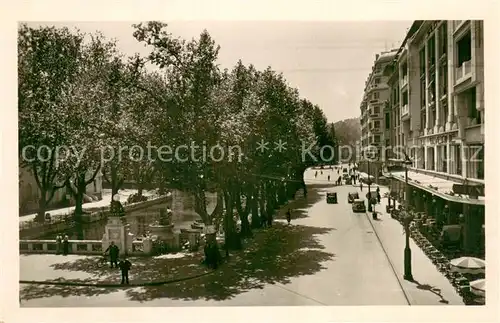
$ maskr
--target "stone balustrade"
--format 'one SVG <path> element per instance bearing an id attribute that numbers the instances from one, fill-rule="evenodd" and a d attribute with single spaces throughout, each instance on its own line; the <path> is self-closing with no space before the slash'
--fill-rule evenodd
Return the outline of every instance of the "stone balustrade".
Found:
<path id="1" fill-rule="evenodd" d="M 56 254 L 58 251 L 56 240 L 20 240 L 19 245 L 21 254 L 29 253 L 30 254 Z M 103 245 L 103 241 L 99 240 L 69 240 L 69 254 L 96 255 L 103 254 L 104 250 Z M 132 248 L 127 251 L 128 255 L 145 256 L 151 254 L 152 244 L 150 239 L 146 239 L 142 240 L 136 240 L 132 241 Z M 61 244 L 61 250 L 62 252 L 62 242 Z"/>

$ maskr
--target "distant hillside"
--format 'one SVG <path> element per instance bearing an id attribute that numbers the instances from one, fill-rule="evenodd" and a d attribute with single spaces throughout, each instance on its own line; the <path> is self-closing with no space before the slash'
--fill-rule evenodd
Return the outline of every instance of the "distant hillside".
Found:
<path id="1" fill-rule="evenodd" d="M 361 127 L 359 118 L 351 118 L 349 119 L 342 120 L 334 123 L 335 135 L 338 141 L 339 146 L 344 145 L 349 145 L 353 147 L 355 146 L 356 141 L 360 140 L 361 136 Z"/>

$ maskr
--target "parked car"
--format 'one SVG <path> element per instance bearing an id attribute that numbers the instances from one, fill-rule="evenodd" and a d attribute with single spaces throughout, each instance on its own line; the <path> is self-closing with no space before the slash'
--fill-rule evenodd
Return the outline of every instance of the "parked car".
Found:
<path id="1" fill-rule="evenodd" d="M 353 203 L 354 200 L 359 199 L 359 195 L 358 192 L 349 192 L 348 195 L 348 203 Z"/>
<path id="2" fill-rule="evenodd" d="M 351 179 L 350 178 L 350 177 L 347 173 L 343 173 L 342 179 L 345 180 Z"/>
<path id="3" fill-rule="evenodd" d="M 326 200 L 328 204 L 336 204 L 338 203 L 337 198 L 337 193 L 335 192 L 328 192 L 326 196 Z"/>
<path id="4" fill-rule="evenodd" d="M 356 213 L 357 212 L 366 212 L 366 206 L 364 202 L 364 200 L 359 199 L 355 199 L 352 203 L 352 211 Z"/>

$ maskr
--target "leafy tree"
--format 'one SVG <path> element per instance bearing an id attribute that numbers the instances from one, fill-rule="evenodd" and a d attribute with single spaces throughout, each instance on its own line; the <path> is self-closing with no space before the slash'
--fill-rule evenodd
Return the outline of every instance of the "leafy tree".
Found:
<path id="1" fill-rule="evenodd" d="M 68 146 L 69 138 L 72 134 L 74 125 L 70 121 L 68 117 L 70 111 L 64 103 L 64 98 L 72 83 L 78 76 L 82 54 L 82 46 L 83 36 L 80 32 L 72 33 L 66 28 L 59 29 L 46 27 L 34 28 L 21 25 L 18 31 L 18 100 L 19 142 L 20 164 L 33 174 L 40 192 L 36 221 L 43 221 L 45 212 L 56 191 L 65 185 L 66 178 L 61 170 L 66 162 L 63 157 L 59 158 L 56 149 Z"/>

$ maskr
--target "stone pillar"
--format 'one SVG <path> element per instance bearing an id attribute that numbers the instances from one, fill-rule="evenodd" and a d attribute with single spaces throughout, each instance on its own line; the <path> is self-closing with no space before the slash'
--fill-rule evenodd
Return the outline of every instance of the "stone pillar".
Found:
<path id="1" fill-rule="evenodd" d="M 435 46 L 435 56 L 436 60 L 435 65 L 435 77 L 436 81 L 434 85 L 435 87 L 435 94 L 436 116 L 434 129 L 434 133 L 438 132 L 439 127 L 442 123 L 441 116 L 442 110 L 440 90 L 440 73 L 441 75 L 440 67 L 440 63 L 439 50 L 440 46 L 438 28 L 436 28 L 434 32 Z"/>
<path id="2" fill-rule="evenodd" d="M 152 241 L 150 237 L 147 237 L 143 238 L 143 250 L 145 255 L 150 255 L 152 252 Z"/>
<path id="3" fill-rule="evenodd" d="M 477 67 L 478 60 L 477 58 L 478 56 L 477 41 L 476 24 L 474 20 L 470 20 L 471 45 L 471 65 L 472 79 L 473 83 L 476 79 Z"/>
<path id="4" fill-rule="evenodd" d="M 429 75 L 428 71 L 429 69 L 428 59 L 429 53 L 427 40 L 425 40 L 424 50 L 425 54 L 425 85 L 426 85 L 424 90 L 425 92 L 425 100 L 426 122 L 426 126 L 424 130 L 424 135 L 428 135 L 427 134 L 429 127 L 430 115 L 429 104 L 428 106 L 429 100 L 429 92 L 427 88 L 427 87 L 429 83 Z"/>
<path id="5" fill-rule="evenodd" d="M 451 150 L 450 143 L 449 139 L 447 139 L 446 144 L 446 161 L 447 173 L 451 173 Z"/>
<path id="6" fill-rule="evenodd" d="M 461 177 L 467 178 L 468 163 L 469 155 L 468 146 L 466 145 L 462 142 L 460 146 L 461 152 L 461 161 L 457 161 L 461 163 L 462 167 L 461 171 L 462 171 Z"/>
<path id="7" fill-rule="evenodd" d="M 126 238 L 126 232 L 124 223 L 122 222 L 122 218 L 118 217 L 108 217 L 108 222 L 105 227 L 105 232 L 103 238 L 103 250 L 106 250 L 112 240 L 116 244 L 120 251 L 120 255 L 125 254 L 127 249 Z"/>
<path id="8" fill-rule="evenodd" d="M 433 160 L 434 165 L 434 169 L 435 171 L 439 171 L 440 170 L 439 165 L 440 158 L 439 157 L 439 147 L 441 147 L 437 144 L 435 144 L 433 148 L 434 152 L 434 162 Z"/>
<path id="9" fill-rule="evenodd" d="M 456 102 L 456 96 L 452 95 L 454 88 L 455 80 L 454 82 L 455 68 L 454 70 L 455 65 L 454 63 L 455 51 L 453 33 L 453 22 L 446 22 L 448 27 L 447 28 L 447 38 L 448 42 L 447 59 L 448 81 L 448 89 L 447 93 L 448 103 L 448 114 L 447 118 L 448 120 L 448 124 L 445 130 L 451 130 L 452 124 L 454 121 Z"/>

